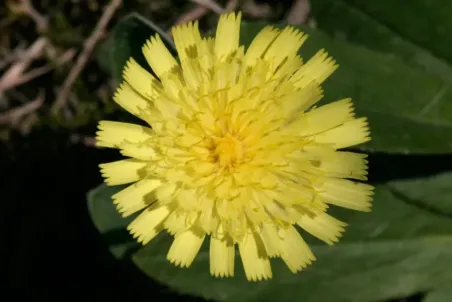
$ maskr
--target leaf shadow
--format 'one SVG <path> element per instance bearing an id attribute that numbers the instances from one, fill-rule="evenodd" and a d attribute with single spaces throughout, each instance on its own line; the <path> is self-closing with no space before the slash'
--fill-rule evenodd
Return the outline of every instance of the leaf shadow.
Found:
<path id="1" fill-rule="evenodd" d="M 438 155 L 416 155 L 394 154 L 390 154 L 379 152 L 374 153 L 368 153 L 369 169 L 368 177 L 370 182 L 374 184 L 379 184 L 394 180 L 403 179 L 412 179 L 434 175 L 443 172 L 452 170 L 452 154 Z"/>
<path id="2" fill-rule="evenodd" d="M 132 243 L 136 243 L 136 241 L 125 228 L 123 229 L 116 229 L 108 231 L 103 234 L 104 238 L 108 243 L 110 245 L 115 245 Z"/>

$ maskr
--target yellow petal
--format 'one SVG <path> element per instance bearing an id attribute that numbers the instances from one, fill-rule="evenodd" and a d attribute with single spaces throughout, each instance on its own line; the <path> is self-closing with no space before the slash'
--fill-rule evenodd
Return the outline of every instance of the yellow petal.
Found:
<path id="1" fill-rule="evenodd" d="M 263 243 L 256 233 L 249 230 L 245 235 L 242 240 L 239 244 L 239 250 L 246 276 L 249 281 L 258 281 L 270 279 L 272 278 L 272 274 L 270 262 L 266 253 L 264 244 Z"/>
<path id="2" fill-rule="evenodd" d="M 373 187 L 369 185 L 361 183 L 357 183 L 346 179 L 329 178 L 325 180 L 322 188 L 319 188 L 319 194 L 327 203 L 350 209 L 361 211 L 370 211 L 373 192 Z"/>
<path id="3" fill-rule="evenodd" d="M 101 173 L 104 178 L 106 183 L 111 186 L 116 185 L 124 184 L 134 182 L 138 180 L 143 177 L 144 172 L 142 169 L 146 166 L 146 162 L 141 161 L 133 159 L 125 159 L 127 160 L 122 160 L 108 163 L 100 164 Z"/>
<path id="4" fill-rule="evenodd" d="M 161 185 L 161 181 L 156 179 L 144 179 L 131 185 L 125 189 L 119 192 L 112 196 L 113 201 L 117 206 L 118 211 L 125 217 L 146 207 L 153 203 L 156 199 L 152 192 Z"/>
<path id="5" fill-rule="evenodd" d="M 201 72 L 201 75 L 204 83 L 208 82 L 210 81 L 213 69 L 214 57 L 214 47 L 215 43 L 213 38 L 204 38 L 200 43 L 198 49 L 199 52 L 198 61 Z"/>
<path id="6" fill-rule="evenodd" d="M 168 252 L 167 257 L 169 261 L 177 266 L 184 267 L 189 267 L 198 253 L 200 249 L 205 237 L 205 233 L 197 228 L 193 228 L 182 233 L 176 235 L 174 240 Z"/>
<path id="7" fill-rule="evenodd" d="M 139 160 L 148 161 L 153 159 L 156 157 L 156 153 L 152 145 L 146 144 L 144 144 L 140 145 L 132 143 L 124 142 L 118 145 L 118 146 L 121 150 L 121 154 L 128 157 L 132 157 Z"/>
<path id="8" fill-rule="evenodd" d="M 142 96 L 150 100 L 154 99 L 160 95 L 162 90 L 161 83 L 153 76 L 142 67 L 131 57 L 127 62 L 125 67 L 123 73 L 124 78 L 131 87 Z"/>
<path id="9" fill-rule="evenodd" d="M 143 118 L 142 114 L 144 110 L 150 108 L 150 104 L 128 84 L 125 82 L 123 82 L 116 91 L 114 97 L 114 101 L 127 111 L 136 116 L 140 118 Z"/>
<path id="10" fill-rule="evenodd" d="M 321 84 L 337 69 L 338 65 L 336 65 L 334 61 L 323 49 L 319 51 L 298 70 L 293 76 L 290 80 L 298 87 L 304 87 L 309 83 L 314 80 L 319 84 Z"/>
<path id="11" fill-rule="evenodd" d="M 156 195 L 158 199 L 161 203 L 167 204 L 174 200 L 177 196 L 176 191 L 177 193 L 178 186 L 174 183 L 166 183 L 159 187 L 156 191 Z"/>
<path id="12" fill-rule="evenodd" d="M 300 133 L 302 136 L 306 136 L 320 133 L 338 126 L 349 120 L 354 116 L 353 112 L 353 108 L 352 104 L 351 99 L 348 98 L 328 104 L 312 110 L 307 113 L 301 118 L 305 120 L 306 128 L 300 129 Z"/>
<path id="13" fill-rule="evenodd" d="M 175 116 L 177 112 L 181 109 L 180 107 L 183 103 L 181 99 L 181 94 L 184 90 L 185 84 L 179 74 L 175 73 L 167 73 L 167 75 L 163 78 L 162 82 L 166 97 L 159 99 L 156 103 L 156 107 L 164 114 L 168 116 Z"/>
<path id="14" fill-rule="evenodd" d="M 284 96 L 280 97 L 279 101 L 281 104 L 281 108 L 278 108 L 277 112 L 287 118 L 298 115 L 303 111 L 317 102 L 322 98 L 323 92 L 320 86 L 313 82 L 302 89 L 295 91 Z M 298 133 L 302 132 L 308 129 L 307 120 L 305 116 L 303 116 L 293 125 L 290 127 L 298 127 Z"/>
<path id="15" fill-rule="evenodd" d="M 370 140 L 370 134 L 366 117 L 365 118 L 353 119 L 337 127 L 324 132 L 315 136 L 315 142 L 320 143 L 331 144 L 334 148 L 339 149 L 348 147 L 360 144 L 366 142 Z"/>
<path id="16" fill-rule="evenodd" d="M 347 224 L 334 218 L 326 213 L 323 213 L 312 217 L 308 215 L 304 215 L 298 220 L 297 224 L 312 235 L 316 237 L 330 245 L 332 245 L 338 241 L 344 231 Z"/>
<path id="17" fill-rule="evenodd" d="M 142 52 L 150 66 L 157 76 L 161 79 L 167 73 L 173 70 L 178 67 L 177 62 L 168 50 L 162 41 L 159 35 L 157 34 L 151 38 L 142 48 Z"/>
<path id="18" fill-rule="evenodd" d="M 96 145 L 103 147 L 117 148 L 121 143 L 125 142 L 137 144 L 142 143 L 152 137 L 152 129 L 150 128 L 128 123 L 108 121 L 100 121 L 98 127 L 99 130 L 96 134 Z"/>
<path id="19" fill-rule="evenodd" d="M 172 28 L 172 33 L 173 37 L 179 57 L 181 61 L 185 61 L 188 57 L 195 58 L 198 56 L 197 48 L 201 41 L 201 37 L 198 26 L 198 21 L 190 22 L 176 26 Z"/>
<path id="20" fill-rule="evenodd" d="M 212 276 L 219 277 L 230 277 L 234 275 L 234 270 L 235 248 L 233 242 L 229 239 L 219 239 L 212 236 L 210 242 L 210 272 Z"/>
<path id="21" fill-rule="evenodd" d="M 288 26 L 283 29 L 272 43 L 264 55 L 264 60 L 268 61 L 271 65 L 270 64 L 272 73 L 287 60 L 293 60 L 296 56 L 298 51 L 307 38 L 307 36 L 295 28 L 290 26 Z"/>
<path id="22" fill-rule="evenodd" d="M 311 264 L 316 259 L 309 247 L 298 232 L 294 227 L 291 226 L 286 229 L 280 231 L 282 236 L 281 243 L 280 242 L 281 257 L 291 271 L 295 273 L 301 270 Z"/>
<path id="23" fill-rule="evenodd" d="M 179 202 L 178 206 L 185 211 L 189 212 L 193 210 L 197 210 L 199 207 L 199 202 L 196 190 L 194 189 L 181 189 L 179 192 L 177 199 Z"/>
<path id="24" fill-rule="evenodd" d="M 277 78 L 284 79 L 284 80 L 290 77 L 301 67 L 303 62 L 300 56 L 298 55 L 292 58 L 286 58 L 288 59 L 283 61 L 283 62 L 274 74 L 274 77 Z"/>
<path id="25" fill-rule="evenodd" d="M 164 226 L 170 234 L 174 236 L 175 235 L 187 230 L 190 227 L 187 227 L 187 219 L 188 213 L 180 210 L 174 210 L 167 218 L 164 222 Z"/>
<path id="26" fill-rule="evenodd" d="M 214 226 L 213 225 L 213 221 L 214 219 L 213 214 L 214 204 L 214 200 L 205 196 L 201 197 L 200 198 L 200 206 L 201 206 L 200 223 L 203 229 L 207 234 L 211 234 L 212 231 Z"/>
<path id="27" fill-rule="evenodd" d="M 240 61 L 243 56 L 244 47 L 239 47 L 235 53 L 235 57 L 231 61 L 227 61 L 220 63 L 215 66 L 215 71 L 212 78 L 211 85 L 216 91 L 215 96 L 216 94 L 217 101 L 211 104 L 214 110 L 223 110 L 229 101 L 229 97 L 228 93 L 225 89 L 237 83 L 239 78 L 241 65 L 240 66 Z"/>
<path id="28" fill-rule="evenodd" d="M 251 66 L 255 65 L 258 60 L 260 59 L 263 54 L 268 48 L 268 47 L 274 40 L 279 34 L 279 30 L 275 28 L 270 26 L 266 26 L 266 27 L 262 29 L 254 39 L 247 50 L 244 60 L 245 66 Z"/>
<path id="29" fill-rule="evenodd" d="M 328 156 L 323 157 L 316 162 L 319 168 L 326 172 L 328 176 L 332 177 L 343 178 L 351 178 L 361 180 L 367 180 L 367 165 L 366 154 L 361 154 L 350 152 L 341 151 L 337 151 L 332 154 Z"/>
<path id="30" fill-rule="evenodd" d="M 225 60 L 229 55 L 237 51 L 239 47 L 240 24 L 241 18 L 241 12 L 237 13 L 238 14 L 233 13 L 225 14 L 221 15 L 219 22 L 217 26 L 215 42 L 215 46 L 214 50 L 217 57 L 221 61 Z"/>
<path id="31" fill-rule="evenodd" d="M 170 212 L 169 208 L 167 206 L 151 207 L 146 208 L 134 221 L 131 222 L 127 228 L 133 236 L 139 243 L 146 244 L 159 234 L 163 228 L 162 224 L 163 220 L 167 217 Z"/>
<path id="32" fill-rule="evenodd" d="M 267 253 L 269 257 L 275 257 L 280 256 L 280 239 L 278 235 L 277 228 L 274 224 L 266 223 L 264 223 L 262 227 L 261 236 L 265 246 L 266 250 Z"/>
<path id="33" fill-rule="evenodd" d="M 197 58 L 193 59 L 194 58 L 188 58 L 183 61 L 181 61 L 181 64 L 183 72 L 183 76 L 186 85 L 196 91 L 200 85 L 203 79 L 202 74 L 203 73 L 199 64 L 199 62 Z"/>

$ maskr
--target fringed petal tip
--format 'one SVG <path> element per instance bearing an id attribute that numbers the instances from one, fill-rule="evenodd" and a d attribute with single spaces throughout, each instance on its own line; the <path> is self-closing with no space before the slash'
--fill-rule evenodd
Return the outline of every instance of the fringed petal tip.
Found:
<path id="1" fill-rule="evenodd" d="M 200 249 L 205 237 L 205 233 L 200 232 L 195 228 L 183 232 L 174 237 L 174 240 L 167 254 L 167 260 L 173 264 L 180 267 L 190 267 Z"/>
<path id="2" fill-rule="evenodd" d="M 210 272 L 211 276 L 222 279 L 230 278 L 234 277 L 234 272 L 217 271 L 213 271 L 211 270 Z"/>
<path id="3" fill-rule="evenodd" d="M 127 159 L 119 161 L 101 164 L 99 166 L 101 174 L 107 184 L 111 186 L 125 184 L 135 182 L 140 179 L 140 170 L 145 167 L 148 163 L 142 161 L 131 159 Z"/>
<path id="4" fill-rule="evenodd" d="M 142 51 L 148 63 L 157 76 L 161 79 L 169 72 L 179 65 L 178 64 L 161 39 L 159 34 L 156 34 L 149 39 L 142 47 Z"/>

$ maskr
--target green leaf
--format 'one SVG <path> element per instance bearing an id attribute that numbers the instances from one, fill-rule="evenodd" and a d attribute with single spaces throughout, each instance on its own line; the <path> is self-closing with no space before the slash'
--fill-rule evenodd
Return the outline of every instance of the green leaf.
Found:
<path id="1" fill-rule="evenodd" d="M 125 64 L 130 57 L 132 57 L 143 67 L 149 71 L 152 72 L 141 51 L 142 47 L 149 38 L 155 34 L 159 34 L 165 44 L 172 53 L 176 53 L 174 44 L 168 37 L 164 31 L 156 25 L 147 19 L 136 13 L 132 13 L 117 23 L 112 32 L 111 36 L 107 41 L 103 51 L 98 55 L 108 55 L 111 72 L 118 83 L 122 78 L 122 71 Z"/>
<path id="2" fill-rule="evenodd" d="M 383 0 L 379 1 L 341 0 L 320 0 L 312 2 L 312 13 L 320 29 L 329 33 L 332 37 L 360 44 L 374 50 L 395 54 L 408 63 L 450 80 L 452 79 L 452 54 L 450 50 L 450 33 L 452 29 L 452 21 L 449 13 L 452 8 L 452 2 L 445 0 L 426 1 L 422 0 L 411 0 L 407 6 L 406 1 Z M 403 18 L 400 18 L 400 12 L 403 12 Z"/>
<path id="3" fill-rule="evenodd" d="M 236 259 L 236 277 L 229 279 L 217 279 L 210 276 L 209 271 L 208 238 L 191 267 L 187 269 L 176 268 L 166 260 L 166 254 L 173 238 L 165 233 L 160 234 L 149 244 L 140 250 L 129 252 L 134 263 L 150 277 L 181 292 L 221 301 L 292 301 L 297 298 L 307 302 L 322 301 L 373 301 L 405 296 L 418 292 L 431 290 L 442 284 L 450 284 L 452 280 L 452 272 L 450 264 L 452 260 L 452 221 L 449 217 L 427 210 L 423 207 L 406 202 L 405 191 L 394 194 L 394 188 L 408 188 L 417 186 L 419 192 L 425 190 L 424 195 L 414 195 L 419 198 L 427 196 L 432 203 L 447 199 L 450 195 L 449 191 L 441 189 L 445 186 L 446 179 L 452 177 L 452 173 L 428 179 L 425 186 L 422 179 L 406 180 L 377 186 L 373 210 L 369 214 L 334 208 L 332 214 L 347 222 L 349 226 L 344 236 L 338 244 L 329 246 L 303 233 L 318 259 L 311 267 L 298 274 L 291 274 L 280 260 L 272 260 L 274 280 L 258 283 L 246 282 L 238 253 Z M 90 211 L 95 224 L 103 234 L 122 228 L 127 222 L 118 216 L 109 197 L 120 189 L 101 186 L 89 195 Z M 125 252 L 117 253 L 118 248 L 128 249 L 122 244 L 111 243 L 111 247 L 119 258 L 124 257 Z M 134 241 L 130 236 L 128 244 Z"/>
<path id="4" fill-rule="evenodd" d="M 448 287 L 450 288 L 442 288 L 431 292 L 427 294 L 423 300 L 423 302 L 450 302 L 452 299 L 452 287 Z"/>
<path id="5" fill-rule="evenodd" d="M 394 194 L 399 194 L 401 198 L 405 198 L 406 202 L 422 207 L 426 210 L 439 215 L 443 215 L 452 218 L 452 173 L 442 173 L 421 179 L 413 180 L 402 180 L 391 183 L 390 188 Z"/>
<path id="6" fill-rule="evenodd" d="M 338 69 L 326 82 L 324 86 L 325 97 L 324 101 L 328 102 L 351 96 L 355 102 L 357 114 L 368 117 L 372 136 L 372 140 L 358 148 L 368 151 L 377 151 L 393 153 L 452 153 L 452 101 L 452 90 L 449 82 L 439 76 L 428 73 L 419 68 L 408 65 L 396 56 L 377 53 L 365 48 L 342 41 L 332 39 L 324 33 L 305 27 L 299 27 L 303 31 L 311 35 L 301 50 L 302 57 L 306 60 L 312 56 L 317 50 L 324 48 L 335 58 L 340 65 Z M 265 24 L 259 23 L 242 23 L 242 41 L 247 46 Z"/>

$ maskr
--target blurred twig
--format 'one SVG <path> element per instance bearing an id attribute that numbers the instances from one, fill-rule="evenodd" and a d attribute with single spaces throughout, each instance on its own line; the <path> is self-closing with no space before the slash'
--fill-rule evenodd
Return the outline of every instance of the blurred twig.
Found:
<path id="1" fill-rule="evenodd" d="M 51 109 L 54 114 L 58 114 L 61 108 L 66 104 L 68 100 L 68 96 L 72 86 L 82 70 L 88 61 L 97 43 L 103 35 L 106 27 L 109 22 L 117 9 L 122 2 L 121 0 L 112 0 L 105 9 L 103 14 L 92 33 L 90 37 L 85 41 L 84 46 L 82 51 L 78 57 L 76 62 L 63 84 L 62 88 L 61 88 Z"/>
<path id="2" fill-rule="evenodd" d="M 24 14 L 30 17 L 36 24 L 37 28 L 39 32 L 43 32 L 47 31 L 48 27 L 48 19 L 37 11 L 32 4 L 30 0 L 20 0 L 17 4 L 13 4 L 9 3 L 9 6 L 14 12 Z"/>
<path id="3" fill-rule="evenodd" d="M 10 125 L 13 127 L 17 127 L 22 119 L 39 109 L 42 105 L 44 101 L 45 96 L 43 91 L 40 91 L 38 95 L 35 100 L 27 103 L 17 108 L 12 109 L 1 114 L 0 115 L 0 125 Z"/>
<path id="4" fill-rule="evenodd" d="M 34 59 L 39 58 L 44 53 L 44 48 L 48 42 L 46 38 L 40 37 L 25 51 L 19 56 L 17 61 L 12 65 L 0 79 L 0 94 L 6 90 L 7 90 L 18 85 L 18 83 L 22 77 L 24 72 L 28 67 Z"/>
<path id="5" fill-rule="evenodd" d="M 95 137 L 78 134 L 74 133 L 75 134 L 70 135 L 69 140 L 72 142 L 70 143 L 78 144 L 76 143 L 82 144 L 88 147 L 98 148 L 96 145 L 96 141 Z"/>
<path id="6" fill-rule="evenodd" d="M 226 3 L 225 12 L 230 12 L 235 10 L 239 4 L 239 0 L 229 0 L 227 4 Z"/>
<path id="7" fill-rule="evenodd" d="M 224 12 L 224 8 L 222 7 L 217 3 L 213 0 L 190 0 L 204 7 L 209 9 L 214 12 L 218 14 L 220 14 Z"/>
<path id="8" fill-rule="evenodd" d="M 243 5 L 242 8 L 243 12 L 255 18 L 266 18 L 271 12 L 272 11 L 270 6 L 266 3 L 260 4 L 255 3 L 254 0 L 246 0 Z"/>
<path id="9" fill-rule="evenodd" d="M 197 5 L 197 6 L 181 15 L 175 23 L 175 25 L 182 24 L 199 19 L 205 15 L 210 11 L 207 7 L 201 5 Z"/>
<path id="10" fill-rule="evenodd" d="M 287 23 L 290 24 L 296 25 L 301 24 L 305 24 L 308 22 L 311 9 L 310 5 L 309 0 L 296 0 L 290 10 L 286 18 Z"/>
<path id="11" fill-rule="evenodd" d="M 0 50 L 2 57 L 0 61 L 0 69 L 2 69 L 9 65 L 11 63 L 17 60 L 17 59 L 23 52 L 25 50 L 26 44 L 24 41 L 21 41 L 17 47 L 11 51 L 6 49 L 0 49 Z"/>
<path id="12" fill-rule="evenodd" d="M 209 10 L 213 11 L 218 14 L 235 10 L 238 5 L 239 0 L 229 0 L 225 8 L 224 9 L 214 1 L 192 0 L 192 2 L 199 3 L 195 7 L 181 15 L 175 23 L 175 25 L 185 23 L 199 19 L 206 15 L 209 11 Z"/>
<path id="13" fill-rule="evenodd" d="M 20 85 L 29 81 L 48 72 L 49 72 L 56 66 L 62 65 L 71 60 L 75 55 L 75 49 L 69 49 L 56 59 L 56 61 L 45 65 L 41 67 L 34 69 L 23 75 L 21 79 L 20 78 L 17 84 Z"/>
<path id="14" fill-rule="evenodd" d="M 19 56 L 17 62 L 11 66 L 2 78 L 0 78 L 0 94 L 8 90 L 21 85 L 30 81 L 39 76 L 51 71 L 55 66 L 59 66 L 71 60 L 75 55 L 75 49 L 70 49 L 68 50 L 55 60 L 55 61 L 40 67 L 34 69 L 24 74 L 25 69 L 28 67 L 32 60 L 37 58 L 42 55 L 45 44 L 33 44 L 29 49 L 23 56 Z"/>

